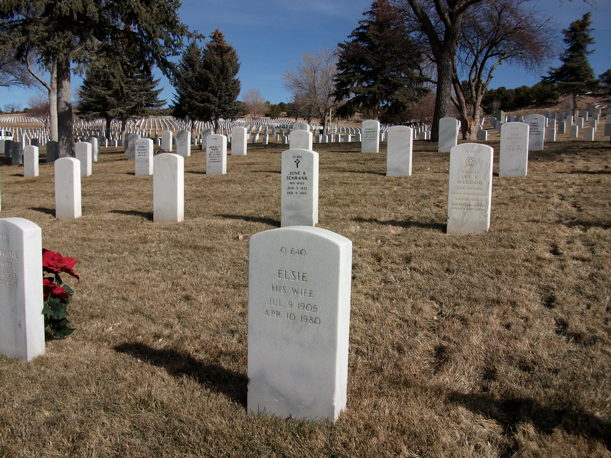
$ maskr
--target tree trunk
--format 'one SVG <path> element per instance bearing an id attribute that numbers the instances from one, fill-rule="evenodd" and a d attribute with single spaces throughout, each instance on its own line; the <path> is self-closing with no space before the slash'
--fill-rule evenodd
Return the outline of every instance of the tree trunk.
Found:
<path id="1" fill-rule="evenodd" d="M 57 95 L 58 91 L 57 78 L 57 64 L 53 62 L 50 70 L 51 76 L 49 94 L 49 101 L 50 123 L 49 127 L 50 131 L 50 136 L 52 141 L 58 141 L 58 114 Z"/>
<path id="2" fill-rule="evenodd" d="M 111 126 L 112 118 L 108 117 L 104 119 L 106 123 L 105 128 L 105 138 L 109 141 L 110 141 L 111 131 Z"/>
<path id="3" fill-rule="evenodd" d="M 436 98 L 431 137 L 431 141 L 438 141 L 439 137 L 439 120 L 449 115 L 452 106 L 451 97 L 452 93 L 453 67 L 453 54 L 445 48 L 438 57 L 437 66 L 437 77 Z"/>
<path id="4" fill-rule="evenodd" d="M 74 156 L 73 151 L 73 120 L 71 100 L 70 79 L 70 62 L 68 56 L 59 56 L 57 60 L 57 101 L 58 125 L 59 157 L 70 157 Z"/>
<path id="5" fill-rule="evenodd" d="M 573 116 L 576 123 L 577 113 L 577 95 L 575 92 L 573 95 L 572 93 L 573 111 Z"/>

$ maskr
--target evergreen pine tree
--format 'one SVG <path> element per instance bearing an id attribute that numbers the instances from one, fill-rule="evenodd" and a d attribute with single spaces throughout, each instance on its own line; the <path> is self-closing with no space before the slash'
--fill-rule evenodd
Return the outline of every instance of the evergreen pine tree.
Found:
<path id="1" fill-rule="evenodd" d="M 571 23 L 568 29 L 563 30 L 564 37 L 563 41 L 567 46 L 560 58 L 562 65 L 558 68 L 551 68 L 548 75 L 544 80 L 557 86 L 559 91 L 564 94 L 571 94 L 573 101 L 573 110 L 577 110 L 577 99 L 579 95 L 583 95 L 597 88 L 597 81 L 588 60 L 587 55 L 593 53 L 588 48 L 594 41 L 590 34 L 592 30 L 590 17 L 590 13 L 586 13 L 582 18 Z"/>
<path id="2" fill-rule="evenodd" d="M 240 82 L 237 76 L 239 65 L 237 54 L 234 48 L 226 42 L 222 33 L 217 29 L 210 35 L 211 41 L 207 43 L 205 49 L 201 50 L 195 43 L 191 43 L 183 55 L 174 78 L 176 93 L 174 112 L 176 116 L 183 117 L 188 116 L 192 119 L 213 122 L 217 131 L 219 118 L 233 118 L 237 116 L 238 112 L 236 101 L 240 91 Z"/>
<path id="3" fill-rule="evenodd" d="M 119 119 L 122 123 L 121 131 L 124 131 L 126 123 L 129 118 L 146 115 L 151 108 L 159 108 L 166 102 L 158 98 L 162 89 L 155 89 L 160 81 L 153 78 L 149 64 L 138 57 L 133 48 L 127 45 L 112 57 L 100 57 L 89 66 L 82 86 L 79 91 L 80 102 L 78 106 L 81 115 L 91 118 L 100 117 L 106 119 L 106 138 L 110 138 L 110 124 L 113 119 Z"/>
<path id="4" fill-rule="evenodd" d="M 335 93 L 336 100 L 345 103 L 339 113 L 349 113 L 358 109 L 371 111 L 374 118 L 378 118 L 380 109 L 395 113 L 405 110 L 409 102 L 417 100 L 429 91 L 423 86 L 426 80 L 420 72 L 421 50 L 409 37 L 408 31 L 397 8 L 390 4 L 389 0 L 374 0 L 369 11 L 365 12 L 366 19 L 359 20 L 359 25 L 349 36 L 350 40 L 339 44 L 337 70 L 335 81 L 336 86 Z"/>

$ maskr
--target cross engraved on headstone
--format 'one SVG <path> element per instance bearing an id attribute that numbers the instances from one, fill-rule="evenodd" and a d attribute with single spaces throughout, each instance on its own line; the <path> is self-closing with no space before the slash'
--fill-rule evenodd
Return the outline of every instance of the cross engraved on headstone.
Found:
<path id="1" fill-rule="evenodd" d="M 300 161 L 298 157 L 295 161 L 296 167 L 297 169 L 299 166 Z"/>

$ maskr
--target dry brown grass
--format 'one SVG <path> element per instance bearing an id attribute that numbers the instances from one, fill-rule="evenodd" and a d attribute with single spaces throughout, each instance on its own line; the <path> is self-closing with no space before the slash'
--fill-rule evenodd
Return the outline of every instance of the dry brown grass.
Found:
<path id="1" fill-rule="evenodd" d="M 527 178 L 494 178 L 491 233 L 477 236 L 445 235 L 448 155 L 430 152 L 431 144 L 417 142 L 412 178 L 385 178 L 385 154 L 359 154 L 357 144 L 320 147 L 320 226 L 350 237 L 354 245 L 348 408 L 336 424 L 292 421 L 246 414 L 248 236 L 279 225 L 280 147 L 251 147 L 247 157 L 229 157 L 228 176 L 205 176 L 203 152 L 197 150 L 185 165 L 186 221 L 177 225 L 152 223 L 152 178 L 133 176 L 133 163 L 110 149 L 94 167 L 94 175 L 83 180 L 83 217 L 78 220 L 55 220 L 51 166 L 42 165 L 40 178 L 23 178 L 19 167 L 3 165 L 2 217 L 21 216 L 43 227 L 43 246 L 80 260 L 76 267 L 82 278 L 71 306 L 71 320 L 78 330 L 66 340 L 48 342 L 47 354 L 28 364 L 0 357 L 0 455 L 9 456 L 412 456 L 610 456 L 609 362 L 610 186 L 609 143 L 569 142 L 549 144 L 546 152 L 532 155 Z"/>

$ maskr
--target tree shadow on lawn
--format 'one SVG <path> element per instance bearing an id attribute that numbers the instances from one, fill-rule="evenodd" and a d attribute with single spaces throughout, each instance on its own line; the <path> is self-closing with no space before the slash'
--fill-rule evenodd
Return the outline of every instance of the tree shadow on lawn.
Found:
<path id="1" fill-rule="evenodd" d="M 387 176 L 385 172 L 374 171 L 362 170 L 351 170 L 341 169 L 337 169 L 332 171 L 339 173 L 348 173 L 367 174 L 383 176 Z"/>
<path id="2" fill-rule="evenodd" d="M 611 423 L 579 409 L 546 407 L 531 399 L 521 398 L 496 399 L 490 395 L 484 394 L 452 392 L 448 397 L 449 401 L 456 404 L 461 404 L 473 412 L 484 415 L 497 421 L 504 429 L 505 435 L 512 435 L 520 423 L 529 422 L 540 432 L 546 434 L 552 434 L 555 428 L 560 427 L 570 434 L 584 435 L 603 442 L 609 450 L 611 446 Z"/>
<path id="3" fill-rule="evenodd" d="M 29 210 L 31 210 L 43 213 L 48 214 L 52 216 L 55 216 L 55 209 L 40 207 L 30 207 Z"/>
<path id="4" fill-rule="evenodd" d="M 250 222 L 254 222 L 261 223 L 269 225 L 276 227 L 280 227 L 280 221 L 272 218 L 259 217 L 242 215 L 218 214 L 214 215 L 215 216 L 229 219 L 242 220 Z"/>
<path id="5" fill-rule="evenodd" d="M 153 212 L 147 212 L 132 210 L 111 210 L 110 213 L 127 215 L 138 216 L 142 217 L 150 221 L 153 221 Z"/>
<path id="6" fill-rule="evenodd" d="M 365 223 L 372 223 L 384 225 L 394 226 L 408 228 L 412 227 L 416 227 L 426 229 L 430 229 L 438 231 L 445 232 L 446 228 L 446 224 L 431 222 L 422 222 L 409 220 L 403 221 L 392 220 L 384 221 L 378 219 L 372 218 L 366 218 L 358 217 L 353 219 L 354 222 Z"/>
<path id="7" fill-rule="evenodd" d="M 115 351 L 128 354 L 145 362 L 165 369 L 171 375 L 178 378 L 184 376 L 191 377 L 202 385 L 223 394 L 246 408 L 247 387 L 248 381 L 247 376 L 224 368 L 217 364 L 197 360 L 188 354 L 171 349 L 157 349 L 141 343 L 124 343 L 114 347 Z"/>

